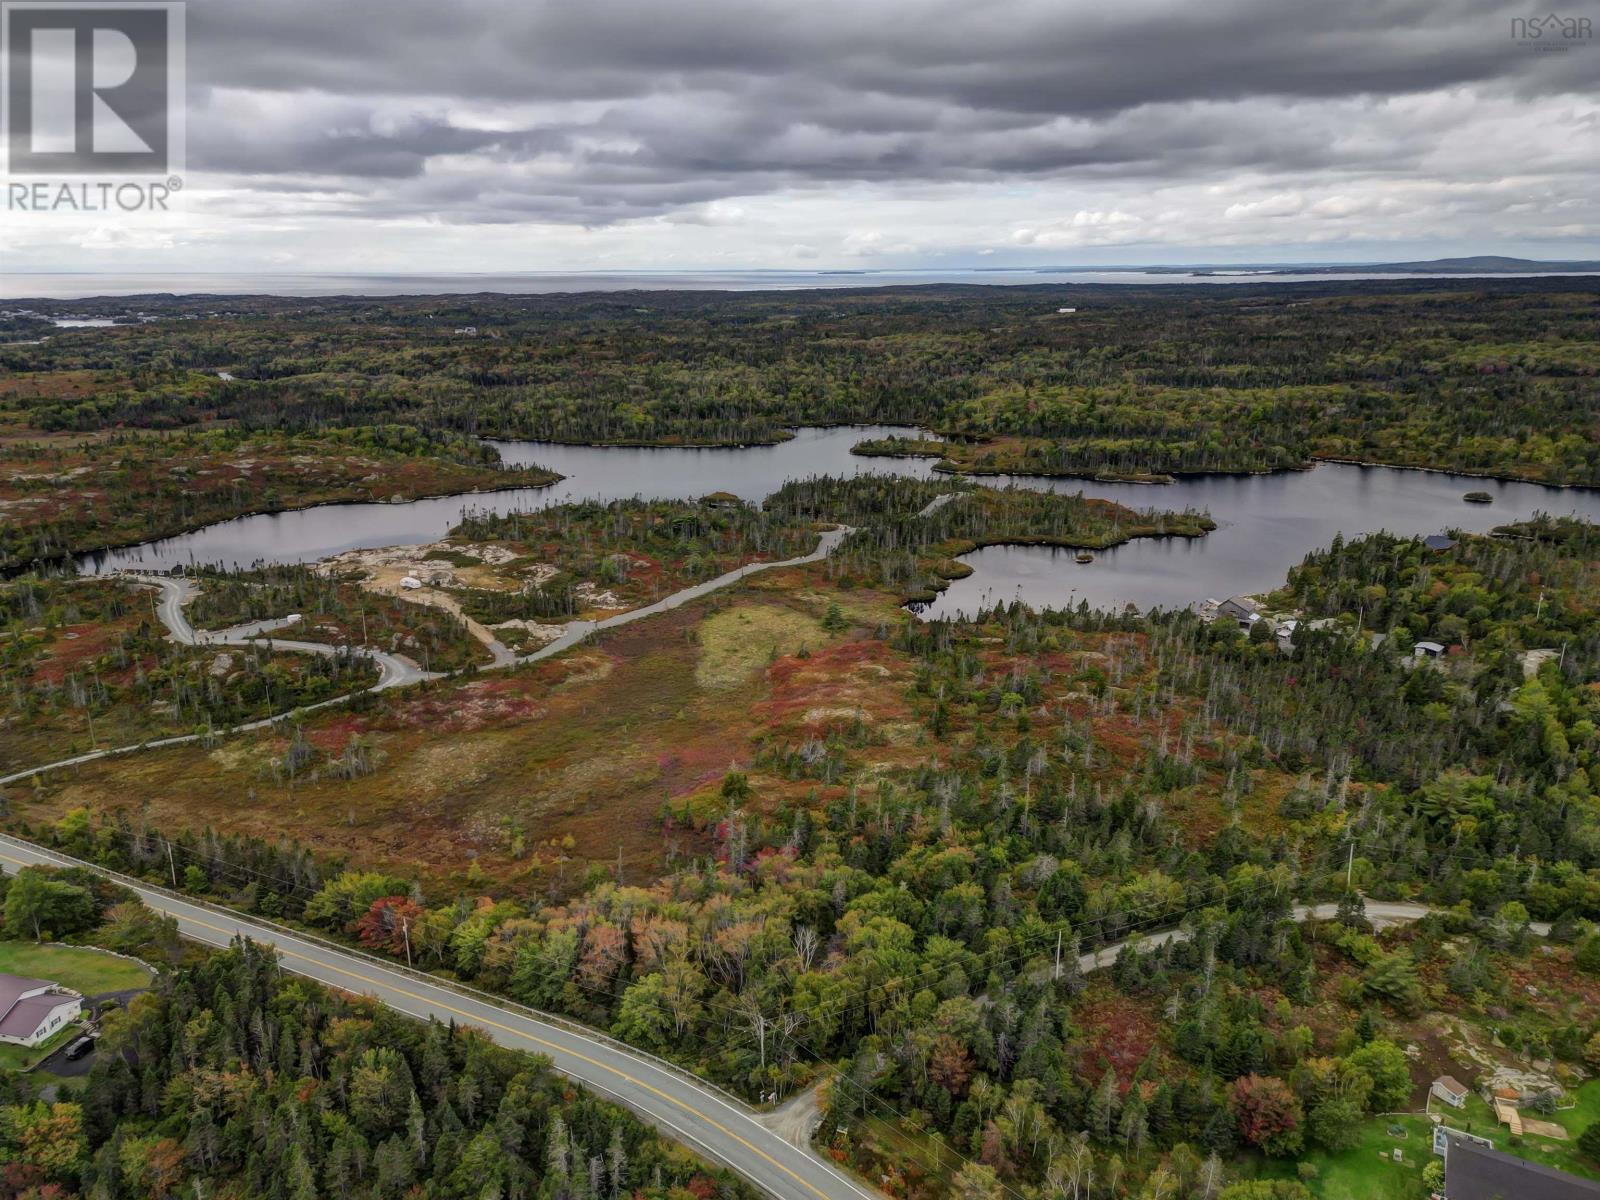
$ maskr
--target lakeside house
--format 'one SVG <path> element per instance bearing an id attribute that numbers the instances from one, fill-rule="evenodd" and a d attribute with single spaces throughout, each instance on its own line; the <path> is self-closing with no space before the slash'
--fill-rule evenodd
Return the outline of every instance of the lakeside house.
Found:
<path id="1" fill-rule="evenodd" d="M 0 973 L 0 1042 L 32 1047 L 41 1043 L 77 1018 L 82 1004 L 82 996 L 50 981 Z"/>
<path id="2" fill-rule="evenodd" d="M 1252 599 L 1242 596 L 1234 596 L 1222 601 L 1216 606 L 1215 615 L 1217 619 L 1232 619 L 1242 627 L 1247 629 L 1262 618 L 1257 605 Z"/>
<path id="3" fill-rule="evenodd" d="M 1428 551 L 1439 552 L 1446 551 L 1455 547 L 1457 540 L 1445 535 L 1429 535 L 1423 539 L 1423 544 Z"/>
<path id="4" fill-rule="evenodd" d="M 1444 1075 L 1433 1080 L 1430 1090 L 1431 1094 L 1443 1102 L 1457 1108 L 1464 1108 L 1469 1092 L 1468 1087 L 1452 1076 Z"/>

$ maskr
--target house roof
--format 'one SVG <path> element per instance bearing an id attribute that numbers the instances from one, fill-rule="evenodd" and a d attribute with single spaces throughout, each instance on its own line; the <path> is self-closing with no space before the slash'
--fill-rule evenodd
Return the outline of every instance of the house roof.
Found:
<path id="1" fill-rule="evenodd" d="M 1465 1095 L 1468 1091 L 1468 1087 L 1452 1076 L 1444 1075 L 1434 1080 L 1434 1085 L 1455 1095 Z"/>
<path id="2" fill-rule="evenodd" d="M 1456 545 L 1455 539 L 1445 535 L 1436 534 L 1425 537 L 1424 542 L 1425 547 L 1430 550 L 1448 550 Z"/>
<path id="3" fill-rule="evenodd" d="M 0 1018 L 28 992 L 55 986 L 52 981 L 7 974 L 0 974 Z"/>
<path id="4" fill-rule="evenodd" d="M 1446 1163 L 1445 1195 L 1451 1200 L 1597 1200 L 1600 1196 L 1600 1182 L 1585 1179 L 1478 1145 L 1465 1139 L 1451 1138 Z"/>
<path id="5" fill-rule="evenodd" d="M 75 997 L 59 993 L 46 993 L 38 996 L 26 997 L 15 1002 L 0 1021 L 0 1036 L 19 1037 L 28 1037 L 35 1033 L 48 1015 L 63 1004 L 76 1003 Z"/>
<path id="6" fill-rule="evenodd" d="M 1434 641 L 1426 640 L 1416 642 L 1414 648 L 1420 651 L 1427 651 L 1435 653 L 1443 653 L 1445 647 L 1440 643 Z"/>

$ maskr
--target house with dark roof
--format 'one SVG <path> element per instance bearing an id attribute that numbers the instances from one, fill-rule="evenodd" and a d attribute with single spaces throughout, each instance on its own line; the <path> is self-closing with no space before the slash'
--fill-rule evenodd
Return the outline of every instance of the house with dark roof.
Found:
<path id="1" fill-rule="evenodd" d="M 1467 1137 L 1445 1137 L 1445 1200 L 1600 1200 L 1600 1182 L 1589 1180 L 1486 1147 Z"/>
<path id="2" fill-rule="evenodd" d="M 1423 539 L 1423 544 L 1428 551 L 1440 552 L 1452 549 L 1456 544 L 1456 540 L 1446 535 L 1429 535 Z"/>
<path id="3" fill-rule="evenodd" d="M 29 1046 L 36 1046 L 77 1019 L 82 1003 L 82 997 L 49 981 L 0 973 L 0 1042 Z"/>
<path id="4" fill-rule="evenodd" d="M 1261 619 L 1258 607 L 1252 599 L 1242 596 L 1235 596 L 1224 600 L 1217 605 L 1214 617 L 1219 620 L 1227 619 L 1235 621 L 1242 627 L 1247 628 Z"/>

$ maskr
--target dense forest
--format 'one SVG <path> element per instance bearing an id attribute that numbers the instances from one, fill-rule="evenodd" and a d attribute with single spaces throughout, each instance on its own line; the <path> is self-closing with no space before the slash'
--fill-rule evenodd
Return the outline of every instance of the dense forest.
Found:
<path id="1" fill-rule="evenodd" d="M 172 922 L 157 918 L 128 893 L 80 873 L 31 870 L 3 887 L 6 937 L 31 937 L 30 919 L 40 915 L 55 932 L 128 951 L 182 958 L 147 991 L 103 1016 L 94 1066 L 79 1092 L 47 1098 L 33 1076 L 0 1072 L 0 1192 L 40 1200 L 149 1200 L 192 1195 L 217 1200 L 388 1200 L 424 1196 L 455 1200 L 614 1200 L 622 1196 L 680 1200 L 741 1199 L 752 1194 L 730 1176 L 705 1167 L 621 1110 L 578 1091 L 533 1057 L 500 1048 L 475 1031 L 419 1022 L 374 1004 L 284 973 L 270 950 L 242 941 L 223 953 L 179 952 Z"/>
<path id="2" fill-rule="evenodd" d="M 10 573 L 34 563 L 56 563 L 73 555 L 171 535 L 243 513 L 280 510 L 333 501 L 389 501 L 445 493 L 544 484 L 559 477 L 537 468 L 504 468 L 491 445 L 458 433 L 387 424 L 266 432 L 236 427 L 189 429 L 166 435 L 123 431 L 73 440 L 0 440 L 0 572 Z"/>
<path id="3" fill-rule="evenodd" d="M 497 562 L 492 587 L 462 587 L 452 591 L 466 612 L 488 623 L 522 620 L 570 619 L 584 610 L 637 607 L 750 562 L 780 560 L 811 553 L 818 541 L 814 522 L 787 512 L 750 506 L 730 495 L 712 494 L 697 502 L 649 500 L 585 501 L 526 512 L 500 514 L 468 511 L 449 537 L 480 555 L 486 545 Z"/>
<path id="4" fill-rule="evenodd" d="M 93 331 L 59 331 L 41 345 L 5 348 L 0 366 L 10 377 L 0 395 L 13 424 L 33 429 L 182 428 L 220 419 L 253 430 L 401 423 L 424 429 L 590 443 L 743 444 L 784 439 L 788 425 L 894 421 L 949 432 L 954 469 L 1125 476 L 1282 469 L 1319 457 L 1354 458 L 1574 483 L 1600 483 L 1595 377 L 1600 365 L 1600 309 L 1591 280 L 1575 279 L 1430 281 L 1147 288 L 952 287 L 752 294 L 660 293 L 315 300 L 142 298 L 91 307 L 165 318 Z"/>

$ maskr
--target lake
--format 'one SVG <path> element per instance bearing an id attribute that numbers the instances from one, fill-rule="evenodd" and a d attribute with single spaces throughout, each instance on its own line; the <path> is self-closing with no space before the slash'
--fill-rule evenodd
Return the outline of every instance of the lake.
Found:
<path id="1" fill-rule="evenodd" d="M 1348 539 L 1382 530 L 1408 535 L 1438 533 L 1454 528 L 1478 532 L 1542 511 L 1600 520 L 1600 489 L 1565 489 L 1415 470 L 1325 463 L 1308 470 L 1256 476 L 1205 476 L 1163 486 L 1053 483 L 1055 490 L 1078 490 L 1138 507 L 1193 508 L 1209 510 L 1219 527 L 1202 539 L 1140 539 L 1096 554 L 1093 564 L 1077 564 L 1074 552 L 1042 547 L 988 547 L 963 557 L 975 574 L 957 581 L 921 612 L 926 617 L 970 614 L 997 601 L 1020 599 L 1033 606 L 1074 607 L 1086 600 L 1092 608 L 1180 608 L 1201 600 L 1264 591 L 1283 584 L 1285 573 L 1311 550 L 1327 546 L 1338 533 Z M 1466 491 L 1483 491 L 1495 498 L 1490 506 L 1462 500 Z"/>
<path id="2" fill-rule="evenodd" d="M 1307 551 L 1327 545 L 1338 532 L 1349 538 L 1384 529 L 1401 534 L 1428 534 L 1455 528 L 1479 531 L 1541 511 L 1600 519 L 1600 490 L 1558 488 L 1390 468 L 1321 463 L 1311 470 L 1256 476 L 1204 476 L 1160 486 L 1021 477 L 986 478 L 982 482 L 1104 497 L 1136 508 L 1205 509 L 1217 520 L 1219 529 L 1200 539 L 1144 539 L 1098 553 L 1093 564 L 1078 564 L 1073 553 L 1038 547 L 989 547 L 964 558 L 975 570 L 922 610 L 924 616 L 947 616 L 1015 598 L 1036 606 L 1171 608 L 1276 586 Z M 468 508 L 504 513 L 587 499 L 653 498 L 688 499 L 723 490 L 757 503 L 788 481 L 818 475 L 887 474 L 931 477 L 932 460 L 851 456 L 850 447 L 862 439 L 917 432 L 893 426 L 807 428 L 780 445 L 733 448 L 638 448 L 573 446 L 521 441 L 495 441 L 506 463 L 544 465 L 567 477 L 553 486 L 441 497 L 399 504 L 359 503 L 245 517 L 123 550 L 81 557 L 83 571 L 312 561 L 350 549 L 434 541 L 444 536 Z M 1472 489 L 1493 495 L 1493 505 L 1466 504 L 1461 496 Z"/>
<path id="3" fill-rule="evenodd" d="M 542 465 L 566 476 L 555 485 L 453 495 L 402 503 L 363 503 L 326 505 L 284 513 L 249 516 L 207 526 L 193 532 L 125 549 L 80 557 L 80 569 L 95 572 L 123 569 L 165 569 L 193 564 L 219 564 L 227 566 L 312 561 L 347 550 L 435 541 L 459 523 L 464 511 L 509 512 L 589 499 L 610 500 L 636 497 L 685 500 L 724 490 L 756 504 L 790 480 L 822 474 L 931 474 L 932 461 L 855 457 L 849 449 L 860 440 L 914 432 L 901 427 L 856 426 L 800 429 L 792 440 L 777 445 L 728 448 L 642 448 L 571 446 L 541 442 L 492 440 L 508 465 Z"/>

